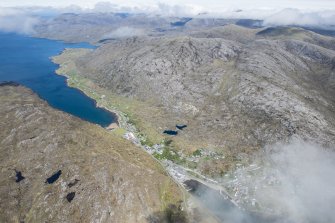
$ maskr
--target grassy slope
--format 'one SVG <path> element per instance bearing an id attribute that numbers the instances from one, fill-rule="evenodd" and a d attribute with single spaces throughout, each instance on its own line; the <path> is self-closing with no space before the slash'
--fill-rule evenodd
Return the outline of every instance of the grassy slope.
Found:
<path id="1" fill-rule="evenodd" d="M 107 210 L 109 205 L 114 210 L 120 209 L 113 218 L 122 221 L 129 222 L 132 217 L 138 221 L 145 220 L 139 215 L 145 215 L 150 213 L 142 213 L 140 201 L 158 213 L 163 212 L 172 204 L 177 205 L 182 198 L 181 192 L 177 186 L 167 175 L 163 168 L 145 152 L 121 137 L 111 134 L 101 127 L 91 124 L 50 108 L 47 104 L 39 99 L 30 91 L 22 87 L 1 86 L 0 90 L 1 114 L 0 150 L 1 154 L 0 191 L 1 202 L 0 209 L 0 222 L 6 222 L 19 221 L 32 222 L 48 220 L 58 222 L 75 220 L 90 221 L 95 214 L 102 218 L 102 211 Z M 45 178 L 57 169 L 62 169 L 61 179 L 54 184 L 49 186 L 44 184 Z M 65 203 L 64 197 L 68 191 L 77 191 L 76 197 L 71 205 Z M 15 173 L 13 169 L 21 170 L 26 179 L 19 184 L 15 183 Z M 65 189 L 67 184 L 75 179 L 80 179 L 79 184 L 72 188 Z M 105 207 L 95 210 L 97 204 Z M 129 198 L 125 200 L 119 199 L 124 195 Z M 123 210 L 132 213 L 129 217 Z"/>

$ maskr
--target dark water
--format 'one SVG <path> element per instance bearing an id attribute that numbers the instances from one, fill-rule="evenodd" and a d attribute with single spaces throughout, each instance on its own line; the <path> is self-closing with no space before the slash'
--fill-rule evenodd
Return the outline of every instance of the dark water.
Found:
<path id="1" fill-rule="evenodd" d="M 67 194 L 66 199 L 69 201 L 67 202 L 71 202 L 74 198 L 75 196 L 75 192 L 71 192 Z"/>
<path id="2" fill-rule="evenodd" d="M 166 130 L 162 133 L 174 136 L 178 134 L 178 132 L 173 130 Z"/>
<path id="3" fill-rule="evenodd" d="M 45 39 L 33 38 L 16 34 L 0 33 L 0 81 L 14 81 L 30 88 L 53 107 L 76 116 L 84 120 L 106 127 L 115 120 L 115 116 L 111 113 L 95 106 L 95 101 L 85 95 L 77 89 L 71 88 L 66 85 L 66 78 L 55 74 L 55 70 L 59 67 L 50 61 L 50 57 L 57 55 L 65 48 L 93 48 L 93 46 L 84 43 L 76 44 L 67 44 L 60 41 L 54 41 Z"/>
<path id="4" fill-rule="evenodd" d="M 58 179 L 62 173 L 61 169 L 60 171 L 59 169 L 58 171 L 53 174 L 53 175 L 48 178 L 47 178 L 45 183 L 52 184 L 57 180 L 58 180 Z"/>
<path id="5" fill-rule="evenodd" d="M 16 182 L 18 183 L 23 180 L 26 178 L 23 176 L 21 171 L 19 171 L 15 170 L 16 174 Z"/>
<path id="6" fill-rule="evenodd" d="M 177 129 L 182 130 L 188 126 L 186 125 L 176 125 L 176 127 Z"/>
<path id="7" fill-rule="evenodd" d="M 188 22 L 192 20 L 192 18 L 183 18 L 179 21 L 175 22 L 171 22 L 170 25 L 176 27 L 178 27 L 185 26 L 187 22 Z"/>

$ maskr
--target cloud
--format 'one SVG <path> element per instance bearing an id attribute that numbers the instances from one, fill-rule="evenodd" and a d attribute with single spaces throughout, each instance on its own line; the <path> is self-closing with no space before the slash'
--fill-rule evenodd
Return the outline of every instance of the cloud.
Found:
<path id="1" fill-rule="evenodd" d="M 107 39 L 111 38 L 115 39 L 122 38 L 126 38 L 136 36 L 141 36 L 145 34 L 144 30 L 138 28 L 128 27 L 130 26 L 125 26 L 123 27 L 117 28 L 117 29 L 109 33 L 104 35 L 103 38 L 103 39 Z"/>
<path id="2" fill-rule="evenodd" d="M 170 17 L 188 17 L 211 18 L 245 19 L 255 19 L 264 20 L 264 25 L 267 26 L 292 25 L 307 26 L 326 28 L 330 28 L 335 25 L 335 12 L 334 7 L 327 10 L 315 8 L 314 10 L 304 8 L 302 2 L 299 3 L 301 9 L 294 8 L 270 7 L 257 7 L 253 8 L 249 5 L 247 6 L 241 5 L 242 8 L 234 7 L 225 7 L 222 4 L 215 8 L 211 7 L 206 7 L 202 4 L 169 4 L 160 2 L 149 5 L 142 4 L 138 5 L 135 4 L 131 5 L 113 4 L 109 2 L 98 2 L 93 9 L 86 9 L 82 12 L 87 12 L 91 11 L 96 12 L 117 12 L 140 13 L 165 16 Z M 325 0 L 324 4 L 328 2 Z M 288 3 L 284 5 L 289 5 Z"/>
<path id="3" fill-rule="evenodd" d="M 285 213 L 289 216 L 289 220 L 296 222 L 317 222 L 322 223 L 335 222 L 335 216 L 334 212 L 335 204 L 335 153 L 329 149 L 328 150 L 317 145 L 299 141 L 295 141 L 287 145 L 277 145 L 269 149 L 268 153 L 271 166 L 267 173 L 272 174 L 278 181 L 273 187 L 269 187 L 269 190 L 265 190 L 261 192 L 257 196 L 280 208 Z"/>
<path id="4" fill-rule="evenodd" d="M 204 8 L 198 5 L 171 5 L 162 3 L 158 3 L 158 4 L 155 9 L 154 7 L 154 12 L 160 15 L 167 16 L 185 17 L 188 16 L 195 16 L 204 11 Z"/>
<path id="5" fill-rule="evenodd" d="M 97 12 L 113 12 L 118 11 L 118 5 L 110 3 L 111 2 L 99 2 L 97 3 L 96 3 L 93 9 L 92 10 L 92 11 Z"/>
<path id="6" fill-rule="evenodd" d="M 284 10 L 269 16 L 265 18 L 263 24 L 267 26 L 272 25 L 270 26 L 287 25 L 312 26 L 313 27 L 328 27 L 335 26 L 335 11 L 331 11 L 309 12 L 301 12 L 300 10 L 294 9 L 284 9 Z"/>
<path id="7" fill-rule="evenodd" d="M 26 34 L 30 34 L 34 32 L 34 26 L 38 25 L 40 19 L 52 18 L 62 13 L 72 12 L 73 13 L 94 13 L 98 12 L 102 13 L 117 12 L 135 14 L 158 15 L 166 17 L 183 17 L 206 18 L 248 19 L 255 19 L 264 20 L 263 25 L 268 26 L 295 25 L 331 29 L 335 29 L 335 10 L 330 8 L 328 11 L 317 9 L 313 11 L 305 9 L 283 9 L 279 7 L 275 8 L 267 7 L 258 7 L 253 8 L 249 5 L 241 5 L 242 8 L 230 7 L 220 4 L 216 8 L 208 7 L 196 1 L 194 4 L 188 2 L 184 4 L 173 3 L 166 3 L 156 2 L 152 4 L 130 4 L 112 3 L 107 1 L 103 2 L 99 2 L 90 8 L 82 8 L 76 5 L 71 5 L 64 7 L 57 8 L 51 7 L 32 7 L 0 8 L 0 30 L 8 32 L 17 32 Z M 140 35 L 137 29 L 134 35 Z M 126 29 L 123 33 L 127 33 Z"/>
<path id="8" fill-rule="evenodd" d="M 0 8 L 0 31 L 5 32 L 16 32 L 22 34 L 30 34 L 34 33 L 34 26 L 36 26 L 40 21 L 38 17 L 25 13 L 24 11 L 10 8 Z"/>
<path id="9" fill-rule="evenodd" d="M 289 144 L 277 144 L 273 146 L 268 146 L 261 155 L 263 156 L 265 151 L 265 157 L 259 169 L 251 171 L 246 168 L 241 168 L 234 173 L 235 177 L 235 191 L 246 192 L 243 196 L 238 196 L 238 199 L 249 198 L 245 200 L 254 200 L 259 207 L 264 211 L 280 216 L 280 222 L 284 223 L 288 222 L 301 223 L 299 222 L 310 223 L 324 223 L 335 222 L 335 216 L 334 212 L 335 204 L 335 154 L 334 150 L 324 148 L 316 144 L 304 142 L 299 140 L 295 140 Z"/>

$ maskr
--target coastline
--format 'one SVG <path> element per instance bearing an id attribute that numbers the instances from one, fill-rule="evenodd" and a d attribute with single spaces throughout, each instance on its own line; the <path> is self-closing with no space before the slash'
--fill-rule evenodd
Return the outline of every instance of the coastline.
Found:
<path id="1" fill-rule="evenodd" d="M 151 153 L 147 149 L 148 145 L 142 144 L 142 142 L 146 142 L 147 138 L 138 131 L 135 125 L 131 124 L 126 114 L 118 110 L 111 105 L 106 105 L 107 101 L 101 96 L 105 96 L 103 93 L 99 98 L 96 91 L 90 91 L 83 86 L 78 84 L 74 84 L 77 77 L 77 74 L 70 75 L 62 70 L 64 64 L 56 62 L 55 59 L 57 56 L 51 58 L 52 62 L 58 65 L 58 69 L 55 70 L 55 74 L 66 77 L 66 84 L 70 87 L 77 89 L 90 98 L 96 102 L 96 106 L 106 110 L 111 113 L 115 115 L 117 119 L 115 123 L 111 123 L 108 127 L 105 127 L 105 129 L 110 131 L 115 132 L 121 129 L 120 133 L 123 138 L 125 133 L 129 133 L 131 135 L 127 140 L 133 143 L 138 146 L 150 155 L 150 157 L 157 161 L 161 165 L 162 169 L 177 185 L 183 195 L 183 204 L 184 208 L 188 209 L 191 207 L 188 203 L 188 196 L 185 188 L 183 184 L 170 172 L 165 163 L 158 159 Z M 80 78 L 81 80 L 90 81 L 84 78 Z M 68 49 L 65 49 L 59 56 Z M 116 129 L 114 124 L 118 126 Z"/>
<path id="2" fill-rule="evenodd" d="M 127 132 L 131 132 L 136 135 L 141 144 L 150 144 L 148 145 L 160 144 L 165 138 L 165 136 L 158 133 L 149 128 L 152 127 L 143 122 L 136 117 L 129 111 L 127 109 L 135 104 L 133 102 L 125 101 L 117 96 L 96 85 L 94 82 L 78 74 L 78 69 L 75 64 L 73 58 L 77 58 L 83 56 L 92 51 L 92 49 L 82 48 L 78 48 L 74 49 L 70 48 L 66 48 L 60 53 L 50 58 L 52 62 L 59 67 L 54 71 L 57 75 L 65 77 L 65 79 L 67 86 L 77 89 L 90 98 L 95 102 L 97 107 L 104 109 L 113 114 L 114 114 L 117 119 L 118 129 L 113 131 L 114 132 L 122 135 Z M 122 110 L 126 108 L 126 111 Z"/>
<path id="3" fill-rule="evenodd" d="M 55 62 L 55 58 L 61 55 L 62 53 L 71 48 L 65 48 L 60 54 L 50 57 L 51 61 L 59 67 L 55 70 L 55 74 L 60 76 L 65 77 L 65 81 L 67 86 L 75 89 L 93 100 L 96 107 L 103 109 L 110 113 L 114 117 L 114 122 L 103 128 L 111 130 L 110 128 L 116 129 L 117 128 L 123 128 L 127 129 L 129 128 L 129 124 L 126 117 L 125 116 L 122 112 L 116 109 L 106 105 L 102 100 L 104 99 L 95 97 L 97 93 L 95 92 L 91 92 L 87 91 L 87 89 L 82 88 L 78 85 L 73 84 L 75 81 L 73 76 L 69 75 L 65 72 L 62 71 L 62 64 Z M 82 48 L 86 50 L 90 50 L 92 49 L 88 49 Z M 132 131 L 134 127 L 132 125 Z"/>
<path id="4" fill-rule="evenodd" d="M 62 61 L 54 61 L 58 59 L 56 55 L 52 59 L 55 64 L 60 65 L 56 72 L 57 75 L 66 76 L 66 81 L 68 86 L 78 89 L 86 95 L 96 101 L 96 105 L 111 112 L 116 115 L 118 118 L 119 129 L 125 130 L 122 134 L 123 137 L 137 145 L 144 150 L 161 165 L 164 170 L 179 187 L 183 193 L 185 208 L 190 208 L 190 204 L 186 204 L 190 195 L 191 194 L 186 193 L 187 190 L 184 184 L 185 180 L 190 179 L 195 179 L 203 183 L 210 188 L 219 188 L 222 193 L 226 194 L 226 197 L 229 197 L 232 203 L 237 206 L 228 192 L 220 185 L 216 181 L 202 175 L 196 171 L 175 163 L 169 160 L 157 158 L 154 153 L 161 149 L 156 147 L 164 147 L 164 141 L 152 146 L 146 143 L 147 137 L 132 124 L 129 119 L 127 114 L 120 111 L 105 99 L 107 94 L 90 80 L 84 77 L 78 75 L 75 65 L 72 61 L 66 60 L 66 62 Z M 117 129 L 113 129 L 112 132 L 118 131 Z M 125 137 L 126 134 L 129 137 Z M 63 53 L 66 52 L 67 48 Z"/>
<path id="5" fill-rule="evenodd" d="M 211 211 L 209 206 L 200 199 L 191 193 L 187 185 L 187 181 L 195 181 L 218 194 L 217 201 L 227 203 L 234 209 L 252 215 L 256 214 L 258 219 L 258 213 L 265 213 L 257 209 L 252 209 L 247 212 L 243 211 L 244 206 L 234 195 L 232 188 L 228 188 L 221 182 L 209 176 L 204 175 L 195 168 L 190 167 L 188 162 L 193 160 L 194 156 L 176 152 L 174 152 L 176 159 L 169 159 L 169 157 L 163 155 L 166 141 L 164 140 L 153 144 L 150 139 L 141 128 L 137 128 L 136 124 L 130 115 L 119 110 L 118 98 L 114 101 L 115 95 L 98 86 L 91 80 L 80 75 L 77 67 L 72 59 L 73 56 L 80 57 L 81 52 L 86 54 L 89 50 L 85 49 L 78 49 L 74 50 L 66 49 L 60 55 L 52 58 L 52 61 L 59 66 L 55 73 L 58 75 L 66 77 L 66 83 L 69 87 L 76 88 L 95 101 L 97 106 L 106 110 L 116 115 L 118 120 L 118 128 L 110 128 L 106 127 L 105 129 L 113 134 L 116 134 L 131 142 L 149 154 L 155 160 L 159 163 L 163 170 L 178 186 L 183 196 L 183 201 L 182 203 L 183 209 L 190 211 L 201 208 L 204 213 Z M 208 155 L 206 152 L 201 157 Z M 219 217 L 216 213 L 214 217 Z M 215 156 L 220 156 L 220 154 L 216 154 Z"/>

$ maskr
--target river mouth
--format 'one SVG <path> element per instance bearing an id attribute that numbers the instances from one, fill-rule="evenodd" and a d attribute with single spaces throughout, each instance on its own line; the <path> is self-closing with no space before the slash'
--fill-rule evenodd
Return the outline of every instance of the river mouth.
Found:
<path id="1" fill-rule="evenodd" d="M 113 123 L 117 123 L 117 116 L 113 113 L 103 108 L 97 108 L 96 101 L 89 97 L 79 90 L 68 86 L 65 77 L 57 75 L 55 72 L 59 66 L 52 62 L 50 58 L 61 53 L 66 48 L 85 48 L 94 49 L 95 47 L 86 43 L 64 43 L 64 42 L 25 36 L 13 33 L 0 33 L 0 82 L 7 82 L 16 83 L 27 87 L 34 91 L 39 97 L 48 102 L 49 105 L 57 109 L 73 115 L 82 119 L 101 126 L 106 127 Z"/>

